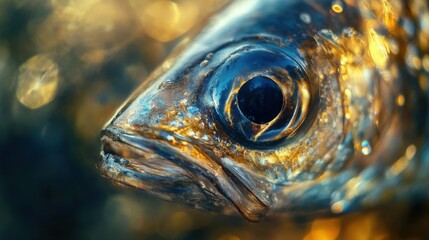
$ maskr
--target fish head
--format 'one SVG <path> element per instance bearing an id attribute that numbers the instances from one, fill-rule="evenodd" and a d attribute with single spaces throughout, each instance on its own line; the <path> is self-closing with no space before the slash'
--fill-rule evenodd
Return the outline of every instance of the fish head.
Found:
<path id="1" fill-rule="evenodd" d="M 229 22 L 235 22 L 234 27 L 219 23 L 223 19 L 214 19 L 216 23 L 196 38 L 181 52 L 167 60 L 136 90 L 104 128 L 102 136 L 102 161 L 100 168 L 103 174 L 120 184 L 139 188 L 168 201 L 181 202 L 198 208 L 230 213 L 236 209 L 248 220 L 257 221 L 266 215 L 277 199 L 276 193 L 281 186 L 303 181 L 309 176 L 321 175 L 322 170 L 307 171 L 315 161 L 329 151 L 343 129 L 337 128 L 334 132 L 329 127 L 340 122 L 343 113 L 336 108 L 319 107 L 321 100 L 335 101 L 338 97 L 335 81 L 330 84 L 329 91 L 320 96 L 318 71 L 325 71 L 325 69 L 312 64 L 308 56 L 317 45 L 312 31 L 305 30 L 309 34 L 295 35 L 298 24 L 280 25 L 264 16 L 255 17 L 244 12 L 242 18 L 233 7 L 222 16 L 232 16 L 239 19 L 224 18 Z M 320 109 L 330 114 L 341 115 L 329 126 L 319 130 L 313 126 Z M 259 7 L 255 5 L 256 1 L 244 5 L 251 11 Z M 319 152 L 312 153 L 304 152 L 313 147 L 324 149 Z M 300 153 L 313 156 L 307 161 L 300 159 Z M 320 141 L 318 137 L 329 136 L 334 140 Z M 237 24 L 239 22 L 250 22 L 251 28 Z M 265 31 L 280 26 L 287 29 Z M 285 30 L 291 35 L 287 38 L 281 35 Z M 234 7 L 240 7 L 247 1 L 242 1 Z M 265 24 L 260 18 L 270 20 Z M 288 16 L 295 17 L 296 13 L 292 12 Z M 275 24 L 261 28 L 260 25 Z M 328 57 L 314 54 L 323 59 Z"/>

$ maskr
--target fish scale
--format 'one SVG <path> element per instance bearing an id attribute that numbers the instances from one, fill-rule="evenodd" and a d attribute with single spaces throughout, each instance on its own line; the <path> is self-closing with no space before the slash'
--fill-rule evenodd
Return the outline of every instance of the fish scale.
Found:
<path id="1" fill-rule="evenodd" d="M 428 95 L 428 52 L 429 30 L 423 19 L 429 14 L 429 9 L 425 1 L 323 1 L 273 0 L 265 1 L 248 0 L 233 2 L 215 16 L 182 52 L 171 57 L 136 90 L 106 125 L 103 131 L 100 169 L 102 174 L 123 185 L 139 188 L 166 200 L 180 202 L 199 208 L 229 214 L 235 209 L 250 221 L 258 221 L 268 215 L 288 214 L 313 216 L 339 214 L 375 207 L 387 202 L 426 200 L 429 194 L 427 168 L 429 158 Z M 247 103 L 260 104 L 277 104 L 276 108 L 266 105 L 248 106 Z"/>

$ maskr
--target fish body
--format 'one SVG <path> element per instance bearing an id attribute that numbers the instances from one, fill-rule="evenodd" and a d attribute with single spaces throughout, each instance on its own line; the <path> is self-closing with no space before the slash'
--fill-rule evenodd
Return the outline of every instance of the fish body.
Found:
<path id="1" fill-rule="evenodd" d="M 429 30 L 419 23 L 423 15 L 429 13 L 427 3 L 420 1 L 411 2 L 421 7 L 415 12 L 406 1 L 358 1 L 244 0 L 233 2 L 211 20 L 183 51 L 173 54 L 135 91 L 106 125 L 102 132 L 101 172 L 116 183 L 141 189 L 166 200 L 181 202 L 195 207 L 230 214 L 237 210 L 248 220 L 257 221 L 270 214 L 337 214 L 376 206 L 385 202 L 427 198 L 429 194 L 428 183 L 429 156 L 428 109 L 428 69 L 414 64 L 428 55 L 428 47 L 420 40 L 429 36 Z"/>

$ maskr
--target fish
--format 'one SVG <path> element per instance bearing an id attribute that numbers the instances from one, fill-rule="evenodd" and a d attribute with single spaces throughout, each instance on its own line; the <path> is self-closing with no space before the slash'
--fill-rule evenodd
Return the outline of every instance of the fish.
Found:
<path id="1" fill-rule="evenodd" d="M 429 73 L 429 9 L 427 1 L 374 0 L 316 0 L 238 0 L 230 3 L 202 27 L 199 33 L 185 39 L 183 44 L 133 92 L 102 130 L 101 161 L 98 166 L 102 175 L 119 185 L 139 189 L 165 200 L 185 204 L 195 208 L 229 215 L 240 214 L 249 221 L 258 222 L 271 216 L 285 215 L 330 216 L 373 208 L 387 203 L 428 200 L 429 194 Z"/>

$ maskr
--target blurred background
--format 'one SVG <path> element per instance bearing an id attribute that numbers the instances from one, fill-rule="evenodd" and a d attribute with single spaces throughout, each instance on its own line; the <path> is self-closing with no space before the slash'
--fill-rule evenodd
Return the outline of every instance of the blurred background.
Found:
<path id="1" fill-rule="evenodd" d="M 225 217 L 163 202 L 138 191 L 120 188 L 100 176 L 96 167 L 99 160 L 99 132 L 103 125 L 125 99 L 190 31 L 194 31 L 203 25 L 207 18 L 226 4 L 226 0 L 0 0 L 0 239 L 202 239 L 225 240 L 258 239 L 427 239 L 429 235 L 429 203 L 407 203 L 344 216 L 339 218 L 314 220 L 290 218 L 273 219 L 259 224 L 249 223 L 239 217 Z"/>

